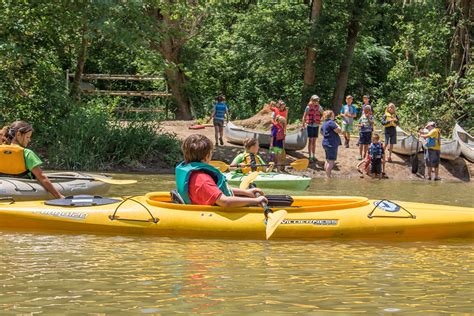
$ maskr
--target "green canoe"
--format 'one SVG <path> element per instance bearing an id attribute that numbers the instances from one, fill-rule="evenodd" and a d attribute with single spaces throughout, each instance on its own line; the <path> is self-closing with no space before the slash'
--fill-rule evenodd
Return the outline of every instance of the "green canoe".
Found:
<path id="1" fill-rule="evenodd" d="M 254 182 L 259 188 L 282 189 L 290 189 L 293 191 L 302 191 L 308 188 L 311 182 L 311 178 L 304 176 L 300 176 L 281 173 L 272 172 L 268 173 L 260 173 Z M 230 172 L 225 174 L 228 182 L 231 186 L 238 187 L 245 176 L 246 175 L 238 172 Z"/>

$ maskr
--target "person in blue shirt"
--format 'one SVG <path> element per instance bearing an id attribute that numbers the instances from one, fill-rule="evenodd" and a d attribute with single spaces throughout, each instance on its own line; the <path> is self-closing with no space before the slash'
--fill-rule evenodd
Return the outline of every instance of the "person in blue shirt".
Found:
<path id="1" fill-rule="evenodd" d="M 335 116 L 333 111 L 329 110 L 325 110 L 323 114 L 323 118 L 324 122 L 321 128 L 321 133 L 323 137 L 322 145 L 325 151 L 326 156 L 326 160 L 324 168 L 327 176 L 329 179 L 331 176 L 331 172 L 334 167 L 337 156 L 338 148 L 341 144 L 341 140 L 339 135 L 342 130 L 334 120 Z"/>
<path id="2" fill-rule="evenodd" d="M 224 102 L 226 101 L 225 96 L 219 95 L 216 99 L 216 103 L 213 108 L 211 116 L 208 121 L 209 122 L 212 118 L 215 131 L 215 142 L 216 146 L 220 145 L 224 144 L 223 138 L 224 130 L 224 122 L 227 117 L 227 122 L 229 122 L 229 110 L 227 104 Z"/>
<path id="3" fill-rule="evenodd" d="M 346 98 L 346 104 L 341 107 L 340 115 L 342 118 L 342 133 L 345 139 L 345 147 L 349 149 L 350 135 L 353 129 L 353 121 L 357 114 L 357 110 L 355 106 L 352 104 L 353 100 L 353 98 L 350 94 Z"/>

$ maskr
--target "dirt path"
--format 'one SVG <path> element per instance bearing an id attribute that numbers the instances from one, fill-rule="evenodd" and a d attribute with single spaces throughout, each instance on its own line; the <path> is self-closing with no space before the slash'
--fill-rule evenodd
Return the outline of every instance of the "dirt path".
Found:
<path id="1" fill-rule="evenodd" d="M 333 176 L 339 178 L 357 178 L 361 175 L 355 170 L 358 163 L 359 149 L 356 145 L 357 141 L 356 137 L 351 139 L 350 148 L 339 147 L 338 158 L 335 169 L 333 171 Z M 409 163 L 409 157 L 395 154 L 392 156 L 393 162 L 386 165 L 386 172 L 390 179 L 403 180 L 414 180 L 418 179 L 423 180 L 424 167 L 422 162 L 423 156 L 419 155 L 420 166 L 419 171 L 422 174 L 412 175 Z M 445 181 L 470 181 L 470 172 L 472 172 L 474 164 L 468 162 L 462 158 L 459 158 L 454 161 L 448 161 L 442 160 L 440 168 L 440 177 Z M 160 124 L 163 131 L 175 133 L 181 140 L 192 134 L 202 134 L 214 141 L 214 128 L 212 127 L 196 130 L 189 129 L 189 126 L 193 125 L 193 121 L 165 121 Z M 297 174 L 304 174 L 314 178 L 326 177 L 323 169 L 324 163 L 324 151 L 321 145 L 322 138 L 317 139 L 316 155 L 317 159 L 317 163 L 311 163 L 307 171 L 301 172 Z M 214 152 L 213 159 L 230 163 L 235 156 L 243 150 L 242 146 L 231 144 L 225 141 L 224 146 L 218 146 Z M 288 161 L 296 159 L 309 157 L 306 147 L 303 151 L 288 152 Z M 262 148 L 260 153 L 264 159 L 268 159 L 268 155 L 267 150 Z M 294 173 L 298 172 L 288 171 Z"/>

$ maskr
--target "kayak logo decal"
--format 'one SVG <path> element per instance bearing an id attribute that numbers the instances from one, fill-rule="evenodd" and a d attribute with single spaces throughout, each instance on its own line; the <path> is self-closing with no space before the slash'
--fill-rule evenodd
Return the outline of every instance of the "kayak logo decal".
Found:
<path id="1" fill-rule="evenodd" d="M 390 201 L 384 200 L 377 200 L 379 201 L 374 201 L 374 205 L 379 208 L 387 212 L 393 212 L 391 213 L 397 212 L 400 210 L 400 206 Z"/>
<path id="2" fill-rule="evenodd" d="M 283 225 L 308 225 L 327 226 L 336 226 L 338 223 L 338 219 L 289 219 L 283 219 L 280 224 Z M 264 223 L 267 224 L 267 220 L 265 219 Z"/>
<path id="3" fill-rule="evenodd" d="M 40 211 L 33 212 L 35 213 L 43 215 L 56 217 L 72 219 L 77 220 L 83 220 L 89 215 L 86 213 L 72 211 L 68 211 L 50 210 L 42 210 Z"/>

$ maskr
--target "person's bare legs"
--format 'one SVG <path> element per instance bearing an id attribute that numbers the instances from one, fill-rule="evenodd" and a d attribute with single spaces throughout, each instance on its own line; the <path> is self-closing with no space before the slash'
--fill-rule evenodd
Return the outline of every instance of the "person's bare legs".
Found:
<path id="1" fill-rule="evenodd" d="M 334 166 L 335 161 L 331 160 L 326 160 L 325 165 L 325 169 L 327 178 L 331 178 L 331 172 Z"/>
<path id="2" fill-rule="evenodd" d="M 392 157 L 393 144 L 389 144 L 388 149 L 389 154 L 388 157 L 388 161 L 391 161 L 392 160 L 391 155 Z"/>
<path id="3" fill-rule="evenodd" d="M 218 146 L 218 142 L 219 130 L 219 126 L 215 125 L 214 127 L 215 131 L 215 140 L 216 146 Z"/>
<path id="4" fill-rule="evenodd" d="M 223 139 L 224 132 L 224 128 L 221 126 L 220 125 L 219 130 L 220 138 L 219 136 L 220 144 L 222 145 L 224 144 Z"/>
<path id="5" fill-rule="evenodd" d="M 438 179 L 439 177 L 439 167 L 435 167 L 434 169 L 435 179 Z"/>

